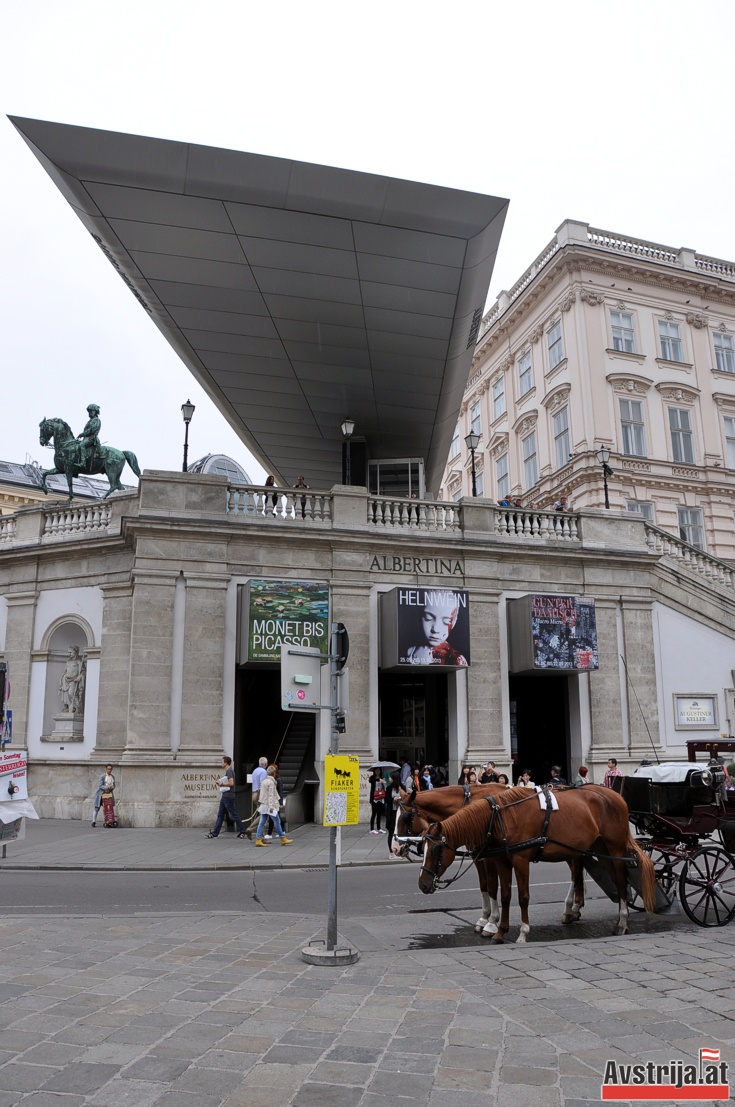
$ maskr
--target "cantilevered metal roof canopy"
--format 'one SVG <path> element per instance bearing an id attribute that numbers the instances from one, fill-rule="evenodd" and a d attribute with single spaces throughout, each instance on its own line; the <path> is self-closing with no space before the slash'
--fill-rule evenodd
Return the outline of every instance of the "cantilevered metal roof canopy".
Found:
<path id="1" fill-rule="evenodd" d="M 355 435 L 366 437 L 370 457 L 424 457 L 428 488 L 438 488 L 467 378 L 507 207 L 505 199 L 289 160 L 28 119 L 11 120 L 144 308 L 263 466 L 289 485 L 303 472 L 310 487 L 328 487 L 341 481 L 341 422 L 348 416 L 356 421 Z"/>

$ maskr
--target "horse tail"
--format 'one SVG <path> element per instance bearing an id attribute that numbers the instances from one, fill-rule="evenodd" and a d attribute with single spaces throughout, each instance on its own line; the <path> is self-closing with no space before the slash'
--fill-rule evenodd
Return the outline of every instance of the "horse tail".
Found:
<path id="1" fill-rule="evenodd" d="M 136 476 L 140 477 L 141 475 L 136 456 L 132 451 L 126 451 L 122 451 L 124 457 Z"/>
<path id="2" fill-rule="evenodd" d="M 627 849 L 633 853 L 637 858 L 641 876 L 641 890 L 644 907 L 647 912 L 654 912 L 656 905 L 656 881 L 654 865 L 651 859 L 640 847 L 629 833 L 627 844 Z"/>

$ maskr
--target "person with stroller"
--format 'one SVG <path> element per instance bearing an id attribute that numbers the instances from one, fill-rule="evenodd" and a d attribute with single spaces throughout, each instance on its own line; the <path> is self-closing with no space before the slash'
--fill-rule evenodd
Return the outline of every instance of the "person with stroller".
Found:
<path id="1" fill-rule="evenodd" d="M 114 794 L 115 780 L 113 773 L 113 766 L 109 764 L 105 767 L 105 771 L 100 775 L 97 789 L 94 801 L 94 807 L 93 818 L 91 824 L 92 828 L 96 826 L 96 821 L 99 810 L 102 804 L 102 798 L 103 794 L 110 795 Z"/>

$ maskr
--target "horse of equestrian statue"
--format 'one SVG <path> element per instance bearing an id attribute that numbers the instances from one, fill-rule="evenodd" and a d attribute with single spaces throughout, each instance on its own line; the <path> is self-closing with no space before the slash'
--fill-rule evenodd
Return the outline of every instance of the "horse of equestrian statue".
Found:
<path id="1" fill-rule="evenodd" d="M 63 473 L 68 478 L 69 500 L 73 499 L 73 479 L 79 475 L 106 474 L 110 487 L 104 498 L 108 497 L 114 491 L 124 491 L 120 476 L 126 461 L 136 475 L 140 477 L 140 471 L 135 454 L 130 451 L 121 451 L 109 446 L 101 445 L 97 436 L 100 426 L 98 405 L 89 405 L 90 419 L 78 440 L 68 424 L 60 418 L 43 419 L 40 424 L 40 445 L 45 446 L 53 441 L 54 455 L 54 469 L 43 470 L 41 488 L 47 495 L 49 491 L 45 480 L 48 476 Z"/>

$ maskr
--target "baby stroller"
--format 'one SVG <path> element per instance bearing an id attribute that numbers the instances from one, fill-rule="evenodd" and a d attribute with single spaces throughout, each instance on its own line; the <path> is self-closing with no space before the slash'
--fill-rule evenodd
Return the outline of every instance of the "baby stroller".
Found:
<path id="1" fill-rule="evenodd" d="M 118 828 L 115 810 L 114 794 L 111 790 L 110 792 L 103 792 L 101 797 L 105 828 Z"/>

